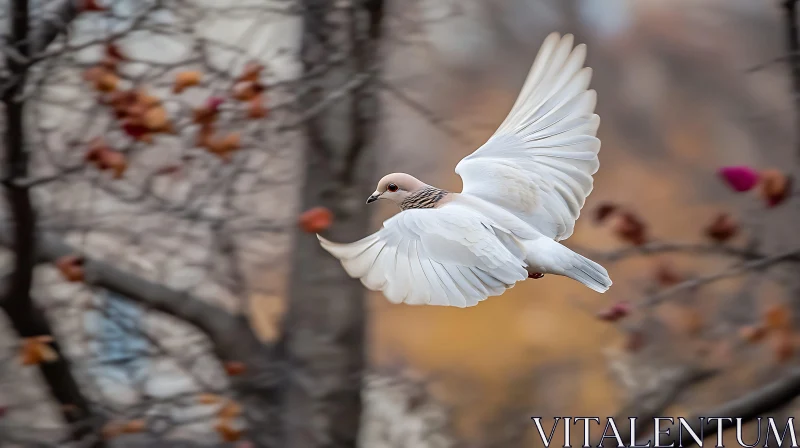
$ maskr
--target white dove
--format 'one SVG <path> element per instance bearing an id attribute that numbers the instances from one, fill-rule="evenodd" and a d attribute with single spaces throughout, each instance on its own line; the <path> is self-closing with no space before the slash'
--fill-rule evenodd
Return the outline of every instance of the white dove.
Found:
<path id="1" fill-rule="evenodd" d="M 588 89 L 593 70 L 584 66 L 586 45 L 573 46 L 573 36 L 552 33 L 543 42 L 519 96 L 506 119 L 486 143 L 458 163 L 455 171 L 463 180 L 463 192 L 453 193 L 431 186 L 407 174 L 395 173 L 383 177 L 367 203 L 386 198 L 398 204 L 402 211 L 384 222 L 382 229 L 354 243 L 338 244 L 318 236 L 323 248 L 340 260 L 349 275 L 360 280 L 367 288 L 382 292 L 393 303 L 422 304 L 464 307 L 473 306 L 490 296 L 499 295 L 519 281 L 549 273 L 569 277 L 598 292 L 605 292 L 613 284 L 605 268 L 558 243 L 572 235 L 575 222 L 593 186 L 593 175 L 599 168 L 598 154 L 601 144 L 596 135 L 600 118 L 595 114 L 596 92 Z"/>

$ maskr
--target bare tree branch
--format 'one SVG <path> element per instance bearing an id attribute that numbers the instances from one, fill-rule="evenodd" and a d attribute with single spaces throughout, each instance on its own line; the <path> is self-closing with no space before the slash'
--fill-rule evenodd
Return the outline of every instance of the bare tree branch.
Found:
<path id="1" fill-rule="evenodd" d="M 744 423 L 789 404 L 800 394 L 800 370 L 795 369 L 784 377 L 741 397 L 695 415 L 687 419 L 695 433 L 705 438 L 715 436 L 718 430 L 716 421 L 707 421 L 701 426 L 700 416 L 731 416 L 742 419 Z M 662 439 L 662 445 L 667 446 L 673 443 L 677 446 L 691 446 L 695 444 L 688 431 L 679 431 L 678 424 L 670 428 L 669 435 Z M 733 420 L 720 422 L 723 430 L 734 426 L 737 423 Z"/>
<path id="2" fill-rule="evenodd" d="M 65 31 L 69 25 L 80 13 L 80 4 L 84 0 L 59 0 L 56 2 L 52 2 L 44 7 L 48 9 L 44 14 L 34 30 L 34 43 L 33 54 L 39 53 L 45 50 L 56 38 L 60 34 Z"/>
<path id="3" fill-rule="evenodd" d="M 250 329 L 249 324 L 242 316 L 233 315 L 186 292 L 175 290 L 125 271 L 101 260 L 94 259 L 82 254 L 82 266 L 85 277 L 84 283 L 90 286 L 100 287 L 119 294 L 148 308 L 165 313 L 185 321 L 196 327 L 209 337 L 217 353 L 225 359 L 236 359 L 238 353 L 250 352 L 261 344 Z M 56 235 L 49 233 L 41 233 L 37 244 L 35 263 L 52 263 L 62 257 L 76 255 L 81 255 L 81 251 L 69 245 Z M 9 237 L 8 232 L 0 231 L 0 244 L 10 246 L 12 241 Z"/>

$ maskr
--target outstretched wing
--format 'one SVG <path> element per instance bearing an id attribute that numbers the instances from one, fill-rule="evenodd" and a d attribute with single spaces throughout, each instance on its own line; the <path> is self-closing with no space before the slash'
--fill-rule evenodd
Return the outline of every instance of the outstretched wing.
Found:
<path id="1" fill-rule="evenodd" d="M 523 250 L 509 232 L 479 213 L 465 206 L 452 203 L 436 209 L 406 210 L 385 221 L 382 230 L 351 244 L 336 244 L 317 235 L 323 247 L 340 261 L 350 276 L 361 280 L 368 289 L 382 291 L 392 303 L 424 304 L 463 307 L 472 306 L 490 296 L 499 295 L 519 281 L 527 278 Z"/>
<path id="2" fill-rule="evenodd" d="M 573 36 L 554 33 L 548 36 L 542 45 L 513 108 L 495 133 L 484 145 L 458 163 L 455 172 L 462 177 L 464 186 L 462 194 L 472 195 L 496 204 L 513 213 L 544 234 L 556 240 L 563 240 L 571 236 L 580 211 L 593 187 L 593 175 L 599 168 L 598 154 L 601 142 L 596 137 L 600 117 L 595 114 L 596 92 L 588 89 L 592 73 L 591 68 L 583 67 L 587 48 L 582 44 L 573 48 Z"/>

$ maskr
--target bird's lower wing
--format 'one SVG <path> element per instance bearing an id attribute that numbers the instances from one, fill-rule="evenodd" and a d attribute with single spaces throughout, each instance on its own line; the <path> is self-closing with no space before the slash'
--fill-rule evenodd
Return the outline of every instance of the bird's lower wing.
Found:
<path id="1" fill-rule="evenodd" d="M 439 209 L 407 210 L 387 220 L 381 230 L 359 241 L 348 244 L 338 244 L 318 236 L 322 246 L 338 259 L 351 277 L 359 278 L 367 288 L 382 292 L 393 303 L 423 304 L 462 307 L 473 306 L 490 296 L 499 295 L 519 281 L 527 278 L 522 250 L 504 229 L 496 227 L 483 216 L 465 207 L 448 205 Z"/>

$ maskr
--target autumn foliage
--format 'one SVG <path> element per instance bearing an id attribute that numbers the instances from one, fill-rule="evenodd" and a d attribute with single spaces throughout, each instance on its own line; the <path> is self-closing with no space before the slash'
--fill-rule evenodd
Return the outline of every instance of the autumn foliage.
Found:
<path id="1" fill-rule="evenodd" d="M 333 215 L 331 211 L 324 207 L 315 207 L 302 213 L 299 218 L 299 225 L 304 232 L 311 233 L 319 233 L 329 228 L 333 221 Z"/>
<path id="2" fill-rule="evenodd" d="M 42 336 L 32 337 L 23 339 L 20 348 L 20 360 L 22 365 L 27 366 L 53 362 L 58 359 L 58 354 L 50 345 L 53 341 L 52 336 Z"/>
<path id="3" fill-rule="evenodd" d="M 767 210 L 780 205 L 792 196 L 792 178 L 780 169 L 757 169 L 747 166 L 731 166 L 718 169 L 718 176 L 729 189 L 736 193 L 755 192 L 755 197 Z M 788 307 L 784 305 L 773 305 L 765 310 L 757 322 L 738 328 L 738 336 L 740 340 L 750 343 L 766 342 L 777 362 L 786 362 L 794 356 L 797 338 L 793 329 L 791 315 Z M 604 202 L 594 210 L 595 224 L 606 225 L 618 240 L 646 254 L 670 246 L 661 244 L 650 235 L 646 221 L 634 211 L 620 204 Z M 712 243 L 712 247 L 724 253 L 726 245 L 731 252 L 744 251 L 732 245 L 743 232 L 739 222 L 732 214 L 722 211 L 714 215 L 702 228 L 702 237 Z M 661 260 L 652 267 L 652 278 L 656 293 L 669 289 L 685 292 L 690 297 L 694 288 L 685 287 L 696 279 L 676 271 L 672 265 Z M 596 313 L 596 318 L 603 321 L 614 323 L 658 305 L 659 300 L 649 304 L 645 302 L 634 304 L 624 301 L 619 301 Z M 704 330 L 704 322 L 696 308 L 683 306 L 680 313 L 673 312 L 681 332 L 688 336 L 697 336 Z M 636 351 L 648 342 L 643 331 L 627 329 L 624 347 L 630 351 Z"/>

